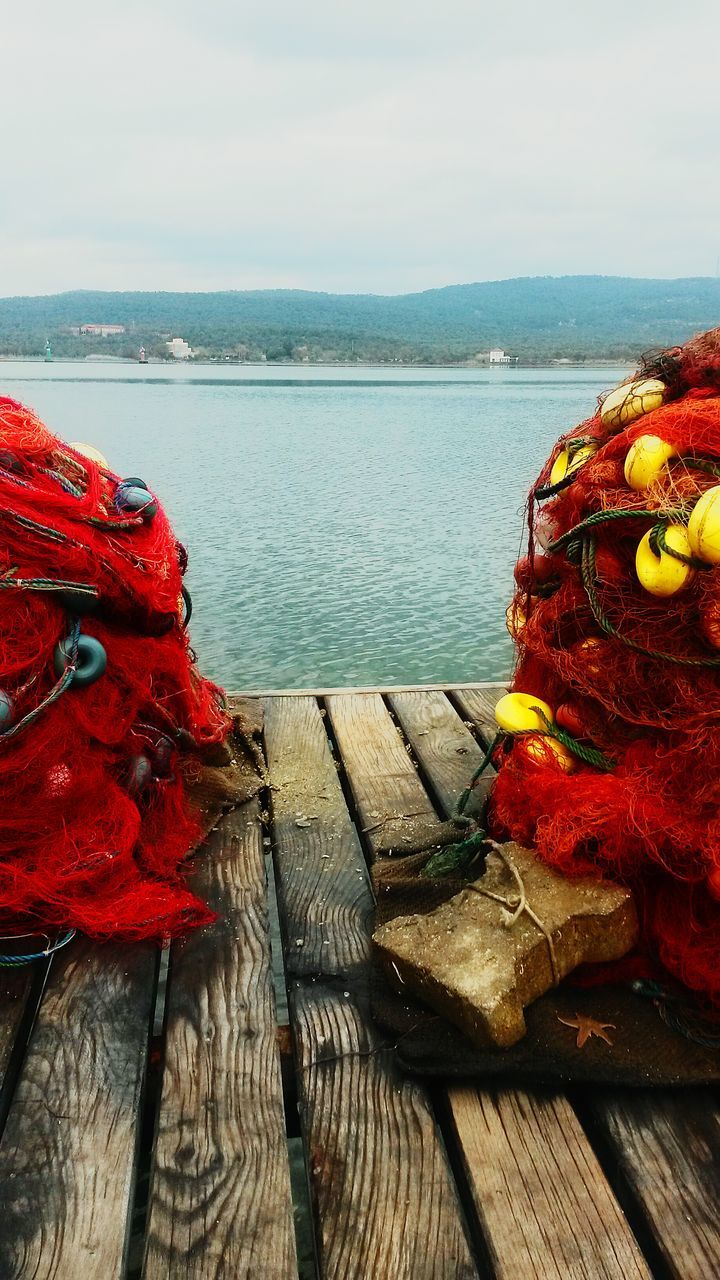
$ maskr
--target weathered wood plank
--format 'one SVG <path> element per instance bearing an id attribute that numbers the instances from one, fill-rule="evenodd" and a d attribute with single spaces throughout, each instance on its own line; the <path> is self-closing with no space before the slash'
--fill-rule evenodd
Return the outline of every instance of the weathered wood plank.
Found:
<path id="1" fill-rule="evenodd" d="M 275 862 L 278 872 L 278 904 L 286 936 L 286 971 L 291 974 L 345 975 L 367 960 L 369 953 L 369 926 L 373 908 L 373 897 L 363 853 L 345 801 L 322 718 L 315 699 L 270 699 L 265 708 L 265 737 L 271 795 Z"/>
<path id="2" fill-rule="evenodd" d="M 657 1091 L 648 1092 L 620 1091 L 589 1094 L 592 1114 L 606 1130 L 616 1161 L 664 1258 L 668 1273 L 676 1280 L 703 1280 L 720 1274 L 720 1107 L 711 1090 Z"/>
<path id="3" fill-rule="evenodd" d="M 18 969 L 0 969 L 0 1113 L 2 1109 L 2 1103 L 7 1071 L 16 1046 L 16 1041 L 26 1010 L 36 969 L 32 967 Z"/>
<path id="4" fill-rule="evenodd" d="M 439 824 L 436 813 L 388 711 L 379 694 L 333 696 L 327 700 L 328 712 L 362 824 L 375 852 L 391 849 L 401 851 L 404 846 L 433 835 Z"/>
<path id="5" fill-rule="evenodd" d="M 154 1162 L 150 1190 L 145 1280 L 181 1275 L 188 1280 L 280 1280 L 296 1276 L 295 1243 L 268 932 L 265 865 L 258 805 L 253 801 L 225 816 L 209 839 L 193 885 L 219 915 L 217 923 L 175 944 L 171 957 L 164 1073 Z"/>
<path id="6" fill-rule="evenodd" d="M 369 1276 L 397 1280 L 469 1280 L 477 1275 L 464 1234 L 454 1189 L 424 1088 L 396 1073 L 388 1056 L 375 1052 L 378 1046 L 364 1014 L 352 995 L 298 983 L 291 999 L 300 1067 L 299 1093 L 323 1280 L 368 1280 Z"/>
<path id="7" fill-rule="evenodd" d="M 479 1219 L 483 1225 L 496 1280 L 648 1280 L 651 1274 L 570 1104 L 562 1097 L 543 1097 L 513 1090 L 481 1091 L 466 1086 L 448 1091 L 452 1119 Z"/>
<path id="8" fill-rule="evenodd" d="M 4 1280 L 59 1280 L 63 1277 L 80 1277 L 84 1280 L 112 1280 L 123 1275 L 134 1181 L 136 1142 L 158 953 L 150 945 L 120 946 L 77 942 L 56 958 L 34 1028 L 0 1148 L 0 1274 Z"/>
<path id="9" fill-rule="evenodd" d="M 450 815 L 455 812 L 459 798 L 485 755 L 443 692 L 409 692 L 390 695 L 389 701 L 418 760 L 430 781 L 439 804 L 445 814 Z M 482 784 L 477 787 L 477 795 L 483 795 Z"/>
<path id="10" fill-rule="evenodd" d="M 497 726 L 494 714 L 495 705 L 506 690 L 506 686 L 497 684 L 486 688 L 458 691 L 453 691 L 453 699 L 464 717 L 475 726 L 484 742 L 488 744 L 493 740 L 497 731 Z"/>
<path id="11" fill-rule="evenodd" d="M 640 1255 L 585 1134 L 566 1098 L 557 1097 L 547 1102 L 521 1090 L 503 1093 L 453 1089 L 449 1093 L 449 1102 L 480 1220 L 487 1234 L 499 1277 L 521 1275 L 544 1280 L 557 1277 L 621 1277 L 647 1274 L 637 1268 Z M 422 763 L 445 812 L 450 814 L 459 782 L 457 760 L 440 744 L 422 757 Z M 444 720 L 451 742 L 458 737 L 457 724 L 427 702 L 429 695 L 410 695 L 418 704 L 408 712 L 404 694 L 398 699 L 397 714 L 419 756 L 423 739 L 414 740 L 419 723 L 438 721 L 438 737 Z M 495 735 L 493 708 L 501 690 L 470 691 L 462 707 L 487 738 Z M 532 1179 L 542 1176 L 549 1187 L 543 1198 L 533 1190 Z M 608 1253 L 606 1257 L 598 1217 L 607 1214 Z M 534 1200 L 535 1217 L 527 1217 L 525 1200 Z M 628 1257 L 628 1272 L 620 1269 L 615 1250 L 619 1249 L 623 1268 Z M 596 1204 L 594 1216 L 586 1217 L 587 1202 Z M 519 1219 L 520 1229 L 507 1229 L 514 1215 Z M 575 1232 L 575 1242 L 562 1243 L 566 1233 Z"/>
<path id="12" fill-rule="evenodd" d="M 365 1012 L 370 950 L 371 900 L 367 872 L 347 809 L 319 710 L 311 700 L 287 699 L 279 706 L 268 703 L 265 728 L 272 794 L 280 912 L 289 911 L 289 961 L 300 978 L 291 986 L 290 1003 L 305 1150 L 314 1202 L 318 1255 L 324 1280 L 363 1280 L 370 1276 L 441 1280 L 475 1275 L 452 1180 L 425 1090 L 398 1077 L 390 1057 L 373 1052 L 378 1047 Z M 299 967 L 293 945 L 296 930 L 304 945 L 305 967 Z M 344 952 L 341 934 L 346 919 L 351 926 L 350 949 Z M 385 708 L 381 707 L 396 738 L 400 739 Z M 323 897 L 321 914 L 313 901 Z"/>
<path id="13" fill-rule="evenodd" d="M 720 1271 L 720 1111 L 709 1093 L 662 1094 L 655 1090 L 644 1094 L 635 1090 L 599 1096 L 589 1104 L 601 1134 L 611 1145 L 623 1177 L 662 1254 L 669 1274 L 679 1280 L 701 1280 Z M 504 686 L 493 689 L 478 689 L 453 692 L 454 701 L 487 741 L 495 734 L 494 705 Z"/>

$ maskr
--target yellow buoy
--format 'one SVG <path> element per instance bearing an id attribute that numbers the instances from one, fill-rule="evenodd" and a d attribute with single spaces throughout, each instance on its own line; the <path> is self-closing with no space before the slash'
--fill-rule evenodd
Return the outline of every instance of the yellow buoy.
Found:
<path id="1" fill-rule="evenodd" d="M 550 475 L 550 486 L 557 485 L 573 473 L 597 452 L 597 445 L 588 443 L 573 450 L 567 447 L 562 449 L 553 463 Z"/>
<path id="2" fill-rule="evenodd" d="M 527 616 L 525 610 L 517 603 L 513 601 L 508 607 L 505 615 L 506 627 L 512 639 L 517 640 L 524 629 L 527 621 Z"/>
<path id="3" fill-rule="evenodd" d="M 507 609 L 505 615 L 506 627 L 511 637 L 516 641 L 520 638 L 527 624 L 529 614 L 520 599 L 513 599 Z M 530 595 L 529 606 L 531 613 L 537 601 L 537 596 Z"/>
<path id="4" fill-rule="evenodd" d="M 495 716 L 499 728 L 511 734 L 542 730 L 546 728 L 545 722 L 538 713 L 538 709 L 542 712 L 549 722 L 553 722 L 553 712 L 547 703 L 533 695 L 517 692 L 505 694 L 496 705 Z"/>
<path id="5" fill-rule="evenodd" d="M 647 413 L 659 407 L 663 402 L 666 391 L 665 385 L 657 379 L 639 379 L 615 388 L 605 399 L 600 408 L 600 415 L 603 425 L 610 428 L 625 427 Z"/>
<path id="6" fill-rule="evenodd" d="M 643 492 L 655 484 L 666 471 L 666 465 L 669 459 L 676 455 L 675 448 L 655 435 L 644 435 L 637 438 L 630 447 L 626 456 L 624 467 L 625 480 L 634 491 Z"/>
<path id="7" fill-rule="evenodd" d="M 558 740 L 548 736 L 529 736 L 522 740 L 526 755 L 539 764 L 556 763 L 565 773 L 571 773 L 576 768 L 577 762 L 576 757 Z"/>
<path id="8" fill-rule="evenodd" d="M 655 554 L 650 544 L 652 530 L 647 532 L 639 544 L 636 553 L 636 571 L 638 579 L 645 590 L 656 597 L 670 597 L 684 588 L 694 575 L 693 568 L 666 552 L 659 549 L 659 556 Z M 692 553 L 687 531 L 683 525 L 669 524 L 665 532 L 665 543 L 673 550 L 689 557 Z"/>
<path id="9" fill-rule="evenodd" d="M 94 447 L 86 443 L 72 442 L 68 446 L 83 456 L 96 463 L 101 467 L 108 470 L 110 469 L 108 461 L 102 453 Z"/>
<path id="10" fill-rule="evenodd" d="M 720 564 L 720 485 L 708 489 L 697 502 L 690 517 L 687 531 L 692 553 L 700 559 L 711 564 Z"/>

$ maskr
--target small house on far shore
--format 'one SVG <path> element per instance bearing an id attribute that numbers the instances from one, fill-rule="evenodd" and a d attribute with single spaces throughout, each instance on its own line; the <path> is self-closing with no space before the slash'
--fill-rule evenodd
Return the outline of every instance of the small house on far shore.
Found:
<path id="1" fill-rule="evenodd" d="M 509 355 L 502 349 L 498 348 L 494 348 L 487 351 L 481 351 L 476 353 L 471 359 L 471 363 L 478 365 L 484 365 L 503 366 L 516 365 L 518 362 L 518 357 Z"/>
<path id="2" fill-rule="evenodd" d="M 179 337 L 174 337 L 165 343 L 170 356 L 176 359 L 188 359 L 192 357 L 193 353 L 191 347 L 185 340 Z"/>

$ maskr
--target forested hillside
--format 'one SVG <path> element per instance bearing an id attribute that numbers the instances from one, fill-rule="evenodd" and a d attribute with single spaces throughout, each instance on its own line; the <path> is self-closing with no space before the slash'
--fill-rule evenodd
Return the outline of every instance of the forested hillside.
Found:
<path id="1" fill-rule="evenodd" d="M 337 295 L 290 290 L 200 293 L 72 292 L 51 296 L 0 299 L 0 354 L 38 355 L 49 338 L 55 355 L 135 355 L 141 343 L 153 355 L 166 355 L 165 338 L 178 335 L 186 339 L 200 356 L 243 359 L 465 361 L 496 345 L 522 360 L 634 356 L 646 349 L 680 342 L 695 332 L 720 323 L 720 280 L 713 278 L 659 280 L 590 276 L 523 278 L 454 286 L 401 296 Z M 104 338 L 72 335 L 71 329 L 87 323 L 126 325 L 126 334 Z"/>

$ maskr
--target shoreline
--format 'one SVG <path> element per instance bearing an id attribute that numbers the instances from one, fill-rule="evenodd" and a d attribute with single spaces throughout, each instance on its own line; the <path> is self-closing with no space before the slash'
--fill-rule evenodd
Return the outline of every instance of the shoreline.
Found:
<path id="1" fill-rule="evenodd" d="M 293 370 L 331 368 L 346 369 L 369 369 L 448 370 L 507 373 L 517 370 L 549 369 L 559 371 L 571 369 L 637 368 L 637 361 L 626 358 L 601 357 L 579 361 L 564 358 L 553 360 L 528 360 L 509 365 L 494 365 L 465 362 L 443 363 L 388 361 L 248 361 L 217 359 L 197 359 L 168 361 L 151 359 L 144 363 L 132 358 L 106 356 L 58 357 L 48 361 L 41 356 L 17 356 L 1 354 L 0 364 L 64 365 L 68 364 L 84 366 L 103 365 L 160 369 L 185 368 L 277 368 Z"/>

